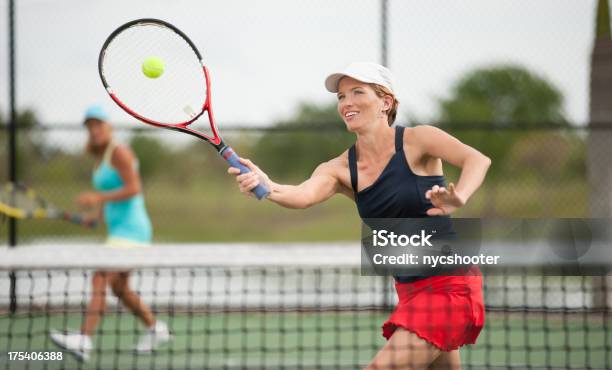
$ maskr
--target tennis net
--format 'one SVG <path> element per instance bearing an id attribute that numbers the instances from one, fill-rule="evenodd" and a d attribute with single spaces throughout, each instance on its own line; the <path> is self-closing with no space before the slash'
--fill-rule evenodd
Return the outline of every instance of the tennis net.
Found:
<path id="1" fill-rule="evenodd" d="M 30 246 L 0 250 L 0 368 L 7 369 L 277 369 L 362 369 L 385 343 L 380 327 L 390 314 L 396 299 L 391 278 L 361 276 L 359 246 L 354 244 L 224 244 L 220 245 L 162 245 L 144 249 L 119 250 L 89 245 L 69 246 Z M 476 344 L 461 347 L 462 369 L 612 369 L 612 336 L 607 278 L 582 276 L 540 276 L 523 271 L 513 271 L 506 274 L 498 273 L 484 277 L 484 292 L 487 311 L 487 322 Z M 143 325 L 108 292 L 106 312 L 96 330 L 91 359 L 81 363 L 66 354 L 59 360 L 14 360 L 11 353 L 42 353 L 59 351 L 48 338 L 51 330 L 79 329 L 90 297 L 92 275 L 97 271 L 130 271 L 130 285 L 151 308 L 158 319 L 167 322 L 173 339 L 148 355 L 135 355 L 134 346 L 143 330 Z M 11 273 L 15 278 L 15 296 L 11 296 Z M 17 306 L 11 312 L 12 299 Z"/>

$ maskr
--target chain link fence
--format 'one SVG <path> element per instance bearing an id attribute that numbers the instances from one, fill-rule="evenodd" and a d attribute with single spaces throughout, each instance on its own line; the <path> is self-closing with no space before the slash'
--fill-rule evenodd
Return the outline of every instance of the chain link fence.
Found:
<path id="1" fill-rule="evenodd" d="M 154 129 L 117 128 L 116 134 L 121 142 L 131 145 L 138 157 L 147 206 L 155 227 L 155 240 L 165 242 L 242 241 L 253 240 L 280 241 L 288 238 L 310 241 L 335 240 L 350 240 L 358 237 L 359 222 L 353 201 L 337 195 L 331 201 L 308 210 L 297 212 L 246 198 L 240 194 L 232 177 L 226 174 L 226 165 L 208 145 L 191 138 L 178 146 L 173 139 L 183 140 L 180 134 Z M 566 128 L 539 130 L 447 130 L 475 148 L 482 139 L 501 143 L 511 141 L 512 145 L 503 152 L 488 153 L 494 162 L 484 185 L 456 215 L 460 217 L 575 218 L 590 217 L 590 190 L 587 171 L 589 137 L 607 131 Z M 35 189 L 50 202 L 62 208 L 75 210 L 74 198 L 81 192 L 91 190 L 91 175 L 95 162 L 84 153 L 84 128 L 46 128 L 18 131 L 18 169 L 21 181 Z M 339 130 L 259 130 L 230 130 L 226 136 L 240 154 L 252 159 L 268 172 L 272 179 L 279 182 L 298 183 L 307 178 L 318 163 L 343 150 L 342 143 L 350 143 L 354 136 Z M 49 240 L 59 241 L 68 238 L 103 238 L 103 229 L 94 232 L 56 221 L 28 220 L 19 223 L 20 241 Z M 82 142 L 68 149 L 46 145 L 45 136 L 61 134 L 68 141 Z M 459 175 L 458 169 L 446 165 L 445 172 L 448 181 L 457 182 Z M 243 230 L 239 236 L 223 221 L 228 217 Z M 264 140 L 280 143 L 279 147 L 263 147 Z M 0 147 L 0 158 L 6 161 L 6 145 Z M 291 152 L 285 152 L 285 146 L 293 148 Z M 324 142 L 318 148 L 313 142 Z M 1 181 L 7 180 L 3 173 Z"/>
<path id="2" fill-rule="evenodd" d="M 9 45 L 6 37 L 0 38 L 0 87 L 0 164 L 8 169 L 9 82 L 16 83 L 16 112 L 32 114 L 18 129 L 17 179 L 33 187 L 56 206 L 75 210 L 74 197 L 91 187 L 92 159 L 83 154 L 87 134 L 80 123 L 85 106 L 100 102 L 112 108 L 97 75 L 97 56 L 103 40 L 115 27 L 135 18 L 153 17 L 167 20 L 186 32 L 202 50 L 212 72 L 213 104 L 221 131 L 242 156 L 249 157 L 268 170 L 274 179 L 295 183 L 307 178 L 316 164 L 345 150 L 355 138 L 341 129 L 319 130 L 324 123 L 316 120 L 292 126 L 279 125 L 300 116 L 300 105 L 331 106 L 336 99 L 322 88 L 324 76 L 354 60 L 386 62 L 394 72 L 400 106 L 398 122 L 405 125 L 440 122 L 442 102 L 456 97 L 458 84 L 477 69 L 519 67 L 542 80 L 561 96 L 558 109 L 561 125 L 552 127 L 534 122 L 522 129 L 515 115 L 508 118 L 491 116 L 495 123 L 468 127 L 442 123 L 442 128 L 490 156 L 494 162 L 485 184 L 458 215 L 468 217 L 587 217 L 591 214 L 588 158 L 598 158 L 604 164 L 606 154 L 588 153 L 589 137 L 608 130 L 588 130 L 588 87 L 589 59 L 592 48 L 596 1 L 483 1 L 429 2 L 389 0 L 288 2 L 279 0 L 252 2 L 234 0 L 218 2 L 142 0 L 132 1 L 22 0 L 15 2 L 16 72 L 10 82 L 8 63 Z M 118 140 L 133 147 L 139 158 L 147 206 L 154 223 L 156 241 L 188 242 L 258 240 L 346 240 L 358 237 L 359 222 L 354 203 L 339 196 L 308 211 L 296 212 L 243 199 L 218 156 L 205 145 L 175 133 L 151 130 L 130 122 L 118 108 L 110 111 Z M 104 230 L 91 231 L 53 221 L 19 221 L 19 242 L 103 239 Z M 0 1 L 0 29 L 8 29 L 8 0 Z M 245 232 L 239 235 L 221 220 L 229 217 Z M 444 168 L 449 181 L 457 181 L 459 172 L 451 167 Z M 467 112 L 467 120 L 482 121 L 479 113 Z M 7 225 L 2 226 L 1 239 L 5 245 Z M 8 170 L 2 170 L 0 180 L 8 181 Z"/>

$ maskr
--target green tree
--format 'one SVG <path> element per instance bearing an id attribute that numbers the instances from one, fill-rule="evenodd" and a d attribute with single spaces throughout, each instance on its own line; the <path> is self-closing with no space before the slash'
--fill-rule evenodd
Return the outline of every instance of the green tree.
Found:
<path id="1" fill-rule="evenodd" d="M 33 165 L 47 156 L 48 152 L 44 144 L 44 138 L 39 129 L 40 122 L 35 113 L 32 109 L 25 109 L 17 112 L 16 120 L 18 130 L 16 136 L 16 140 L 17 172 L 20 180 L 28 180 L 31 174 L 26 171 Z M 0 131 L 0 141 L 3 143 L 1 147 L 6 148 L 0 155 L 0 162 L 3 166 L 8 169 L 9 144 L 8 146 L 9 124 L 8 119 L 4 120 L 3 114 L 0 114 L 0 126 L 3 128 Z M 8 172 L 2 175 L 8 177 Z"/>
<path id="2" fill-rule="evenodd" d="M 437 120 L 446 124 L 452 129 L 460 128 L 456 134 L 461 140 L 476 147 L 495 161 L 491 171 L 492 177 L 500 173 L 517 138 L 516 131 L 494 131 L 498 128 L 510 128 L 514 127 L 533 128 L 546 123 L 553 123 L 563 127 L 568 125 L 563 109 L 563 97 L 559 90 L 545 79 L 519 66 L 509 65 L 502 65 L 486 68 L 479 68 L 462 77 L 452 88 L 450 97 L 438 100 L 439 114 Z"/>
<path id="3" fill-rule="evenodd" d="M 449 99 L 440 99 L 439 103 L 441 120 L 455 126 L 479 124 L 484 128 L 518 126 L 532 127 L 542 123 L 556 123 L 562 125 L 567 125 L 567 121 L 563 112 L 563 97 L 559 90 L 548 81 L 522 67 L 513 65 L 502 65 L 486 68 L 479 68 L 467 74 L 454 84 Z"/>
<path id="4" fill-rule="evenodd" d="M 144 180 L 146 180 L 152 177 L 159 172 L 160 169 L 166 167 L 169 153 L 160 140 L 152 137 L 139 134 L 137 134 L 131 138 L 130 145 L 139 161 L 139 171 Z"/>
<path id="5" fill-rule="evenodd" d="M 336 104 L 320 105 L 309 103 L 303 103 L 299 107 L 295 115 L 287 120 L 277 122 L 273 127 L 274 129 L 264 134 L 253 151 L 253 157 L 256 163 L 275 177 L 289 178 L 296 177 L 302 178 L 314 170 L 316 166 L 337 156 L 349 147 L 354 140 L 354 136 L 346 131 L 345 126 L 337 111 Z"/>
<path id="6" fill-rule="evenodd" d="M 595 34 L 596 39 L 610 40 L 612 35 L 610 19 L 610 9 L 609 5 L 608 0 L 599 0 L 597 5 L 595 27 L 596 27 Z"/>
<path id="7" fill-rule="evenodd" d="M 474 147 L 490 157 L 493 163 L 488 175 L 488 181 L 495 181 L 497 177 L 506 171 L 513 147 L 523 137 L 517 128 L 535 128 L 544 124 L 555 124 L 561 127 L 569 126 L 563 110 L 563 96 L 552 83 L 520 66 L 514 65 L 500 65 L 475 69 L 458 80 L 452 87 L 450 97 L 438 100 L 439 112 L 437 120 L 447 125 L 452 133 L 462 141 Z M 495 187 L 487 192 L 486 204 L 493 208 L 497 203 Z M 502 128 L 516 128 L 512 130 L 498 130 Z M 495 212 L 491 207 L 486 212 Z M 538 162 L 545 166 L 545 162 Z M 538 165 L 533 162 L 532 167 Z"/>

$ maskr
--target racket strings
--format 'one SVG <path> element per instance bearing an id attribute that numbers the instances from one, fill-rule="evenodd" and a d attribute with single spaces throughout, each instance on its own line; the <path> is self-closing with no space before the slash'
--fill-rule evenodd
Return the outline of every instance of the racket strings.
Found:
<path id="1" fill-rule="evenodd" d="M 26 189 L 10 185 L 4 187 L 0 193 L 0 208 L 3 208 L 7 211 L 16 210 L 14 209 L 21 210 L 28 213 L 43 209 L 45 206 L 44 202 L 31 191 Z"/>
<path id="2" fill-rule="evenodd" d="M 171 29 L 157 24 L 145 23 L 135 25 L 124 30 L 114 37 L 107 47 L 103 55 L 101 70 L 112 91 L 119 100 L 137 114 L 157 123 L 166 124 L 179 124 L 189 121 L 202 112 L 206 97 L 206 81 L 202 65 L 197 55 L 186 40 Z M 149 78 L 142 71 L 142 64 L 148 57 L 156 57 L 164 61 L 165 69 L 159 78 Z"/>
<path id="3" fill-rule="evenodd" d="M 44 208 L 43 202 L 32 192 L 25 189 L 13 188 L 11 189 L 7 189 L 0 193 L 0 203 L 4 204 L 12 208 L 20 209 L 28 212 L 43 208 Z"/>

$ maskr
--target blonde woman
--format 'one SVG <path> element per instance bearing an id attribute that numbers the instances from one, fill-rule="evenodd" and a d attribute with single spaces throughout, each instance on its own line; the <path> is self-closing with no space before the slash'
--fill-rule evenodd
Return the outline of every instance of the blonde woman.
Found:
<path id="1" fill-rule="evenodd" d="M 87 128 L 89 136 L 86 151 L 96 159 L 96 166 L 93 173 L 93 183 L 95 190 L 82 193 L 77 197 L 77 202 L 81 207 L 90 208 L 101 207 L 108 233 L 107 245 L 113 247 L 144 247 L 151 243 L 152 229 L 143 198 L 140 177 L 137 170 L 137 158 L 127 146 L 117 144 L 113 139 L 109 116 L 101 106 L 91 106 L 86 111 L 84 123 Z M 78 360 L 87 361 L 93 348 L 92 337 L 106 307 L 106 290 L 109 286 L 113 294 L 144 323 L 147 329 L 134 349 L 141 353 L 150 353 L 160 344 L 169 340 L 170 336 L 167 326 L 164 322 L 156 320 L 151 310 L 129 286 L 129 272 L 95 271 L 92 280 L 92 293 L 80 332 L 65 334 L 58 332 L 51 333 L 51 338 L 54 343 L 72 353 Z"/>
<path id="2" fill-rule="evenodd" d="M 356 144 L 337 157 L 319 165 L 309 179 L 298 185 L 283 185 L 271 181 L 267 175 L 249 160 L 240 160 L 254 172 L 241 175 L 235 167 L 227 171 L 236 177 L 240 191 L 249 196 L 251 189 L 263 182 L 271 191 L 267 199 L 283 207 L 304 209 L 325 201 L 335 194 L 343 194 L 355 201 L 361 218 L 412 218 L 450 215 L 465 204 L 480 186 L 491 163 L 489 158 L 437 128 L 425 125 L 412 128 L 392 127 L 397 113 L 398 101 L 395 95 L 392 75 L 388 69 L 378 63 L 352 63 L 342 71 L 328 76 L 325 82 L 327 90 L 337 95 L 339 112 L 348 130 L 356 135 Z M 388 340 L 369 365 L 367 369 L 460 369 L 459 347 L 465 344 L 474 343 L 484 323 L 484 307 L 482 295 L 482 278 L 478 268 L 471 268 L 461 276 L 442 276 L 395 278 L 399 302 L 390 318 L 383 326 L 383 334 Z M 457 186 L 451 183 L 447 188 L 442 172 L 444 161 L 462 169 Z"/>

